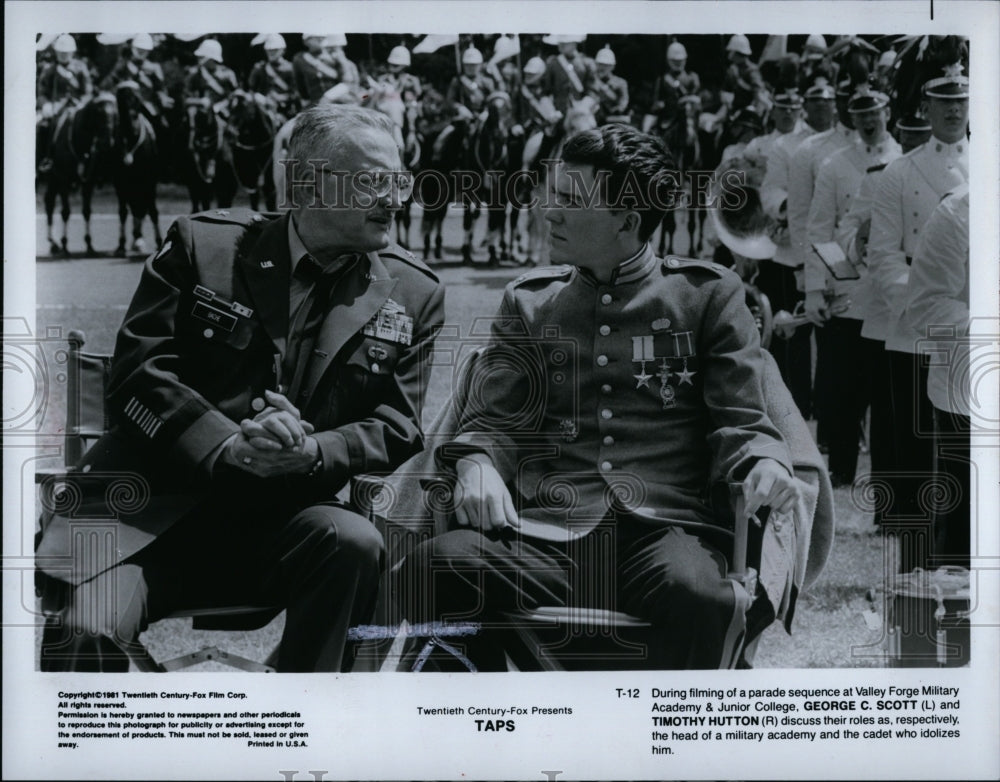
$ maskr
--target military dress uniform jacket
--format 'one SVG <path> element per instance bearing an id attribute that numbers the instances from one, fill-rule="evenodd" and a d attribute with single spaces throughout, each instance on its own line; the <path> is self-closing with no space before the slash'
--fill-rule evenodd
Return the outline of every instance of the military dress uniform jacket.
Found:
<path id="1" fill-rule="evenodd" d="M 146 60 L 137 63 L 130 59 L 121 58 L 101 82 L 102 89 L 113 91 L 122 82 L 132 80 L 139 86 L 139 93 L 144 103 L 153 115 L 157 115 L 163 110 L 164 98 L 168 97 L 161 66 L 157 63 Z"/>
<path id="2" fill-rule="evenodd" d="M 938 343 L 922 342 L 921 347 L 930 355 L 928 375 L 928 398 L 937 409 L 970 417 L 970 341 L 964 337 L 970 333 L 969 216 L 969 187 L 967 183 L 958 187 L 939 204 L 929 218 L 913 261 L 908 282 L 906 316 L 911 327 L 921 334 L 926 334 L 930 325 L 940 332 L 949 328 L 953 330 L 953 338 L 947 338 Z"/>
<path id="3" fill-rule="evenodd" d="M 765 212 L 774 220 L 787 222 L 789 178 L 792 158 L 797 148 L 809 137 L 816 132 L 804 122 L 798 127 L 789 133 L 781 136 L 768 148 L 766 169 L 760 192 L 761 202 Z M 774 262 L 794 268 L 802 265 L 804 261 L 798 248 L 792 245 L 790 237 L 786 235 L 783 240 L 777 241 Z"/>
<path id="4" fill-rule="evenodd" d="M 854 131 L 838 123 L 827 131 L 809 136 L 794 151 L 789 169 L 787 212 L 791 245 L 803 263 L 811 250 L 808 244 L 807 225 L 817 176 L 821 164 L 833 153 L 854 143 L 856 136 Z"/>
<path id="5" fill-rule="evenodd" d="M 421 410 L 429 372 L 429 349 L 443 320 L 443 288 L 427 267 L 397 247 L 359 256 L 338 281 L 298 395 L 292 401 L 313 426 L 323 461 L 319 474 L 262 479 L 227 467 L 212 470 L 213 455 L 225 440 L 239 431 L 239 422 L 263 410 L 263 392 L 290 381 L 279 377 L 282 353 L 289 327 L 289 280 L 288 215 L 266 217 L 243 211 L 178 217 L 159 252 L 148 261 L 117 340 L 106 404 L 113 427 L 85 456 L 78 470 L 83 475 L 119 471 L 134 473 L 149 485 L 149 500 L 118 511 L 118 531 L 114 565 L 140 550 L 202 502 L 223 492 L 240 496 L 287 497 L 289 516 L 308 505 L 332 500 L 352 475 L 372 471 L 391 471 L 422 447 Z M 38 549 L 39 566 L 57 578 L 67 579 L 66 572 L 44 566 L 70 554 L 70 516 L 54 516 Z M 85 498 L 82 516 L 109 516 L 99 484 L 94 498 Z M 74 584 L 100 573 L 85 566 L 73 571 Z"/>
<path id="6" fill-rule="evenodd" d="M 604 118 L 628 114 L 629 98 L 628 84 L 623 78 L 611 73 L 605 81 L 596 76 L 593 82 L 593 91 L 600 105 L 600 116 Z"/>
<path id="7" fill-rule="evenodd" d="M 811 245 L 835 241 L 837 228 L 849 210 L 860 189 L 861 183 L 869 168 L 885 164 L 901 156 L 902 152 L 897 142 L 888 135 L 878 145 L 867 145 L 858 138 L 854 144 L 834 153 L 820 165 L 815 185 L 807 223 L 807 242 Z M 805 292 L 831 290 L 838 296 L 846 296 L 851 299 L 851 307 L 840 316 L 860 320 L 864 317 L 858 296 L 869 283 L 864 272 L 857 281 L 835 280 L 814 252 L 807 252 L 805 258 Z"/>
<path id="8" fill-rule="evenodd" d="M 448 88 L 446 95 L 445 106 L 454 113 L 458 105 L 463 105 L 476 115 L 486 107 L 486 100 L 489 95 L 498 89 L 496 81 L 487 72 L 480 72 L 474 78 L 461 74 L 453 78 Z"/>
<path id="9" fill-rule="evenodd" d="M 915 253 L 921 233 L 931 214 L 945 194 L 968 181 L 968 143 L 964 139 L 954 144 L 945 144 L 932 137 L 929 141 L 889 164 L 879 177 L 873 205 L 871 232 L 868 248 L 869 268 L 876 290 L 890 310 L 886 336 L 886 349 L 909 353 L 916 352 L 915 343 L 920 336 L 903 318 L 910 262 Z"/>
<path id="10" fill-rule="evenodd" d="M 692 71 L 684 71 L 678 75 L 668 71 L 654 83 L 654 88 L 651 111 L 657 118 L 657 126 L 662 134 L 668 132 L 676 122 L 684 118 L 684 110 L 680 102 L 683 97 L 691 95 L 698 95 L 701 87 L 699 75 Z"/>
<path id="11" fill-rule="evenodd" d="M 93 92 L 92 82 L 90 72 L 86 64 L 78 59 L 72 59 L 68 64 L 64 65 L 58 62 L 49 63 L 42 71 L 38 79 L 36 94 L 40 107 L 46 103 L 57 104 L 68 99 L 80 100 Z"/>
<path id="12" fill-rule="evenodd" d="M 234 72 L 226 66 L 219 64 L 213 72 L 202 66 L 194 66 L 189 70 L 184 83 L 184 98 L 201 98 L 208 99 L 213 105 L 228 99 L 231 94 L 239 88 L 239 82 Z"/>
<path id="13" fill-rule="evenodd" d="M 593 60 L 579 52 L 572 60 L 562 55 L 552 55 L 547 59 L 546 68 L 541 80 L 545 92 L 553 97 L 556 108 L 565 114 L 571 100 L 578 100 L 586 95 L 594 96 L 593 83 L 596 78 L 596 66 Z"/>
<path id="14" fill-rule="evenodd" d="M 597 283 L 587 272 L 566 265 L 527 273 L 507 286 L 488 346 L 473 377 L 458 436 L 437 449 L 442 465 L 469 451 L 487 452 L 517 499 L 524 534 L 556 540 L 583 536 L 604 517 L 611 503 L 654 523 L 679 524 L 699 533 L 719 530 L 709 497 L 717 481 L 741 481 L 758 458 L 772 457 L 792 471 L 789 450 L 765 412 L 761 383 L 762 361 L 758 333 L 746 304 L 743 285 L 737 275 L 716 264 L 670 257 L 660 260 L 647 245 L 637 270 L 610 284 Z"/>
<path id="15" fill-rule="evenodd" d="M 266 60 L 257 63 L 252 70 L 248 79 L 248 86 L 251 91 L 270 97 L 285 117 L 289 117 L 296 112 L 298 98 L 295 86 L 295 78 L 292 65 L 288 60 L 281 58 L 275 63 Z"/>

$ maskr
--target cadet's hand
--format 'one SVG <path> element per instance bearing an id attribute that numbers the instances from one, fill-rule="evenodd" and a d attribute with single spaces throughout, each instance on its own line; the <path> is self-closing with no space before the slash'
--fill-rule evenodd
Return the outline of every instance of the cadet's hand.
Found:
<path id="1" fill-rule="evenodd" d="M 245 418 L 241 423 L 241 431 L 252 446 L 261 450 L 280 450 L 284 448 L 292 448 L 301 447 L 307 436 L 314 432 L 313 424 L 302 420 L 299 410 L 283 395 L 267 390 L 265 396 L 268 406 L 251 420 Z"/>
<path id="2" fill-rule="evenodd" d="M 805 298 L 805 307 L 804 311 L 806 316 L 810 322 L 819 327 L 823 327 L 830 316 L 827 302 L 823 291 L 807 291 Z"/>
<path id="3" fill-rule="evenodd" d="M 774 459 L 762 458 L 755 463 L 743 482 L 743 488 L 745 500 L 745 508 L 747 515 L 754 514 L 760 507 L 767 506 L 775 512 L 786 514 L 792 512 L 799 498 L 799 490 L 793 478 L 785 467 Z"/>
<path id="4" fill-rule="evenodd" d="M 284 475 L 305 474 L 316 461 L 319 453 L 318 443 L 311 437 L 306 437 L 300 447 L 271 450 L 264 450 L 254 447 L 241 432 L 232 439 L 221 457 L 225 462 L 245 472 L 264 478 Z"/>
<path id="5" fill-rule="evenodd" d="M 506 526 L 518 526 L 520 522 L 516 513 L 511 495 L 489 457 L 484 454 L 472 454 L 458 460 L 456 467 L 457 474 L 456 497 L 456 519 L 459 525 L 468 526 L 485 531 Z"/>

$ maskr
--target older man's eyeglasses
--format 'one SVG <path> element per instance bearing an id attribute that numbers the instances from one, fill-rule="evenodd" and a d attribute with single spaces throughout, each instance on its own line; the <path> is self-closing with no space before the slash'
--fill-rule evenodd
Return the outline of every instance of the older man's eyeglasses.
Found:
<path id="1" fill-rule="evenodd" d="M 408 171 L 367 171 L 355 173 L 351 180 L 357 192 L 363 195 L 369 195 L 380 200 L 394 193 L 400 202 L 404 202 L 412 196 L 414 176 Z"/>

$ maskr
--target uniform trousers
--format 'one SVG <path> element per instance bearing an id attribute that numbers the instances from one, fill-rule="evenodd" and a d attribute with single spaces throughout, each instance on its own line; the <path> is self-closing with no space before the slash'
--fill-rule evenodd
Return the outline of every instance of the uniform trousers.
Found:
<path id="1" fill-rule="evenodd" d="M 933 515 L 934 543 L 934 565 L 955 565 L 968 568 L 970 564 L 971 539 L 970 519 L 973 496 L 971 492 L 971 468 L 970 417 L 934 408 L 934 469 L 939 481 L 943 483 L 942 500 L 935 508 Z"/>
<path id="2" fill-rule="evenodd" d="M 899 572 L 909 572 L 918 567 L 927 568 L 932 539 L 933 492 L 926 491 L 926 485 L 933 484 L 934 474 L 932 433 L 933 429 L 932 407 L 927 398 L 927 368 L 921 365 L 921 356 L 900 351 L 887 350 L 891 398 L 891 420 L 894 448 L 890 472 L 882 477 L 889 490 L 888 506 L 882 520 L 883 530 L 889 525 L 900 533 Z"/>
<path id="3" fill-rule="evenodd" d="M 600 525 L 580 539 L 566 543 L 524 537 L 510 528 L 483 533 L 470 529 L 455 529 L 423 543 L 396 568 L 393 589 L 400 611 L 412 622 L 455 621 L 481 621 L 484 633 L 466 644 L 466 653 L 480 670 L 506 670 L 502 644 L 503 629 L 512 627 L 504 612 L 548 606 L 613 609 L 626 612 L 667 630 L 663 643 L 648 651 L 651 666 L 664 669 L 717 669 L 728 641 L 744 630 L 745 616 L 737 607 L 733 582 L 726 579 L 727 560 L 715 546 L 675 525 L 653 524 L 624 513 L 610 514 Z"/>
<path id="4" fill-rule="evenodd" d="M 893 393 L 887 355 L 884 341 L 873 340 L 862 338 L 867 344 L 865 348 L 870 358 L 871 385 L 869 442 L 872 476 L 883 476 L 893 471 L 896 448 L 892 427 Z M 880 525 L 886 508 L 883 504 L 873 503 L 873 524 Z"/>
<path id="5" fill-rule="evenodd" d="M 788 339 L 775 335 L 772 339 L 768 349 L 774 357 L 782 377 L 803 417 L 808 420 L 812 413 L 812 373 L 810 336 L 814 328 L 810 324 L 799 326 Z M 794 269 L 772 261 L 761 261 L 758 265 L 758 275 L 754 283 L 767 296 L 774 314 L 781 310 L 791 313 L 799 301 L 803 300 L 803 295 L 797 287 Z"/>
<path id="6" fill-rule="evenodd" d="M 181 608 L 244 605 L 285 607 L 286 619 L 276 668 L 280 671 L 303 672 L 349 670 L 351 660 L 345 649 L 348 627 L 368 621 L 374 610 L 384 555 L 383 540 L 370 521 L 337 503 L 310 505 L 290 514 L 280 498 L 267 499 L 254 493 L 255 508 L 231 496 L 213 498 L 182 519 L 133 557 L 72 589 L 60 626 L 47 628 L 42 655 L 42 670 L 128 670 L 128 648 L 139 652 L 138 636 L 149 624 Z"/>
<path id="7" fill-rule="evenodd" d="M 857 466 L 861 425 L 871 397 L 871 356 L 869 341 L 861 338 L 862 321 L 848 318 L 833 317 L 817 333 L 817 397 L 821 382 L 827 400 L 824 413 L 827 424 L 827 440 L 829 451 L 829 469 L 834 486 L 853 483 Z M 820 374 L 821 365 L 825 371 Z"/>

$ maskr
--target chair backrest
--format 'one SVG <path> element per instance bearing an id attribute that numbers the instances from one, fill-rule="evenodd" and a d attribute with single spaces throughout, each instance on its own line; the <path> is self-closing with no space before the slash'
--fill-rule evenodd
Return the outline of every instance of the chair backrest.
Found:
<path id="1" fill-rule="evenodd" d="M 81 330 L 71 330 L 68 335 L 69 351 L 67 374 L 67 394 L 65 440 L 65 466 L 75 465 L 82 457 L 91 443 L 104 434 L 109 428 L 110 424 L 105 405 L 106 392 L 111 366 L 111 355 L 84 352 L 85 336 Z"/>

